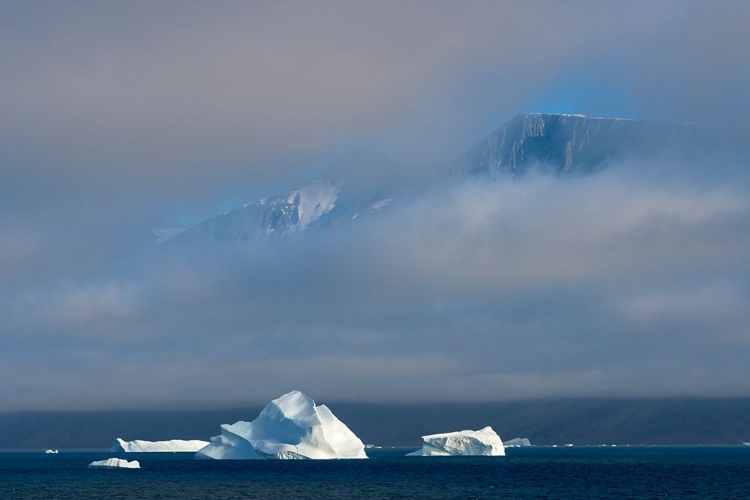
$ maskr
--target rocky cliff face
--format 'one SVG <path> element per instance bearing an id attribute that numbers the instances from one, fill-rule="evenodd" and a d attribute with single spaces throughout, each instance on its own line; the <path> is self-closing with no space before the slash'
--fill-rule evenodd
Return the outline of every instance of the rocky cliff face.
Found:
<path id="1" fill-rule="evenodd" d="M 561 115 L 520 113 L 454 161 L 451 169 L 461 175 L 518 176 L 533 170 L 562 177 L 577 174 L 586 175 L 603 169 L 613 162 L 623 159 L 654 157 L 661 155 L 683 156 L 693 158 L 717 154 L 717 150 L 735 154 L 742 143 L 740 130 L 699 124 L 646 122 L 613 118 L 593 118 L 582 115 Z"/>

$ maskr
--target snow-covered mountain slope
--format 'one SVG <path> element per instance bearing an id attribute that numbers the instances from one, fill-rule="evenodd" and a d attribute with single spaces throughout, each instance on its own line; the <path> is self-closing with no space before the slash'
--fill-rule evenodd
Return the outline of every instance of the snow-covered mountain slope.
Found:
<path id="1" fill-rule="evenodd" d="M 271 236 L 303 232 L 331 211 L 336 205 L 342 185 L 326 180 L 316 180 L 309 184 L 285 194 L 245 204 L 231 211 L 212 218 L 178 235 L 183 241 L 208 238 L 224 241 L 251 240 L 264 240 Z"/>
<path id="2" fill-rule="evenodd" d="M 282 238 L 291 238 L 320 228 L 346 224 L 386 209 L 391 206 L 407 183 L 408 167 L 387 158 L 358 151 L 343 158 L 317 179 L 304 186 L 283 194 L 248 203 L 223 214 L 208 219 L 164 241 L 188 243 L 258 241 Z"/>

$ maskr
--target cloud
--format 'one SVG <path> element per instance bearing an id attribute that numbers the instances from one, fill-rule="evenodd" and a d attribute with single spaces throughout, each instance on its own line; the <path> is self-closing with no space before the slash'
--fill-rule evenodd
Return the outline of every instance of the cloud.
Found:
<path id="1" fill-rule="evenodd" d="M 442 159 L 460 151 L 511 114 L 537 104 L 537 96 L 574 72 L 593 80 L 618 81 L 629 95 L 615 97 L 596 110 L 584 96 L 569 96 L 586 112 L 605 115 L 627 96 L 637 117 L 742 123 L 735 114 L 750 109 L 743 90 L 749 82 L 748 45 L 738 21 L 747 7 L 743 2 L 714 7 L 698 2 L 620 6 L 595 2 L 569 3 L 472 2 L 460 5 L 447 2 L 330 2 L 313 6 L 294 2 L 255 3 L 131 2 L 126 6 L 83 2 L 74 6 L 45 2 L 5 5 L 0 50 L 4 165 L 8 165 L 3 200 L 15 202 L 19 187 L 26 200 L 104 200 L 140 194 L 141 199 L 197 203 L 259 190 L 258 183 L 284 183 L 307 176 L 338 148 L 351 143 L 379 147 L 412 162 Z"/>
<path id="2" fill-rule="evenodd" d="M 410 200 L 397 200 L 376 219 L 291 244 L 179 254 L 154 248 L 151 228 L 183 225 L 257 198 L 300 186 L 351 146 L 365 146 L 415 165 L 454 157 L 517 111 L 559 106 L 559 111 L 743 125 L 750 109 L 750 47 L 743 22 L 750 7 L 744 2 L 682 3 L 422 2 L 131 2 L 120 4 L 29 1 L 0 4 L 0 313 L 4 319 L 0 368 L 2 408 L 231 403 L 266 399 L 303 382 L 319 397 L 357 399 L 461 398 L 475 400 L 587 394 L 745 394 L 748 324 L 748 178 L 737 166 L 623 162 L 594 177 L 560 181 L 539 177 L 506 184 L 443 186 Z"/>
<path id="3" fill-rule="evenodd" d="M 748 337 L 750 220 L 747 182 L 705 181 L 702 174 L 675 184 L 670 177 L 640 177 L 637 173 L 655 166 L 622 164 L 589 178 L 563 180 L 534 176 L 522 181 L 445 185 L 416 198 L 398 200 L 381 216 L 362 223 L 319 233 L 299 241 L 256 246 L 232 246 L 186 251 L 166 246 L 102 277 L 98 272 L 30 296 L 12 290 L 0 304 L 8 329 L 4 339 L 15 347 L 0 357 L 14 368 L 20 352 L 34 375 L 20 385 L 24 397 L 6 397 L 6 406 L 72 406 L 233 404 L 264 399 L 296 386 L 328 399 L 375 400 L 491 400 L 569 396 L 747 395 L 736 377 L 747 370 L 742 348 Z M 44 380 L 62 375 L 70 388 L 67 403 L 50 401 Z M 108 382 L 102 383 L 96 373 L 109 373 Z"/>
<path id="4" fill-rule="evenodd" d="M 26 270 L 33 263 L 39 252 L 38 235 L 32 230 L 10 227 L 0 231 L 0 285 L 2 285 L 23 278 Z"/>

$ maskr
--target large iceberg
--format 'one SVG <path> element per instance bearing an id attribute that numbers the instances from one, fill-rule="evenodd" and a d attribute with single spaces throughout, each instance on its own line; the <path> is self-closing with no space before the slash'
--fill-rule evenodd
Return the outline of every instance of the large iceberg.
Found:
<path id="1" fill-rule="evenodd" d="M 407 454 L 407 456 L 505 456 L 505 450 L 502 441 L 498 435 L 491 427 L 488 426 L 476 431 L 468 430 L 422 436 L 423 444 L 420 450 Z"/>
<path id="2" fill-rule="evenodd" d="M 324 405 L 316 406 L 313 400 L 298 391 L 292 391 L 270 402 L 253 422 L 240 421 L 233 424 L 221 424 L 221 434 L 211 438 L 210 444 L 196 453 L 196 458 L 223 459 L 352 459 L 367 458 L 363 442 Z"/>
<path id="3" fill-rule="evenodd" d="M 123 459 L 115 458 L 111 458 L 99 461 L 95 461 L 89 464 L 89 468 L 118 468 L 139 469 L 140 465 L 138 461 L 128 461 Z"/>
<path id="4" fill-rule="evenodd" d="M 112 452 L 140 453 L 147 452 L 195 452 L 205 447 L 209 444 L 207 441 L 197 440 L 179 440 L 157 441 L 147 441 L 143 440 L 125 441 L 121 438 L 117 438 L 111 447 Z"/>

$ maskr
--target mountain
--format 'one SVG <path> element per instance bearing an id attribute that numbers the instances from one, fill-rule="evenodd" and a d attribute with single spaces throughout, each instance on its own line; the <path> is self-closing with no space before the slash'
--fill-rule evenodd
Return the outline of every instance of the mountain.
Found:
<path id="1" fill-rule="evenodd" d="M 182 232 L 160 233 L 161 241 L 186 244 L 193 243 L 253 241 L 295 237 L 327 227 L 344 225 L 368 217 L 418 193 L 437 181 L 460 181 L 467 178 L 519 178 L 532 171 L 559 177 L 590 175 L 620 160 L 665 159 L 715 164 L 724 159 L 740 159 L 746 164 L 750 159 L 750 135 L 747 129 L 730 128 L 704 124 L 648 122 L 616 118 L 595 118 L 579 115 L 520 113 L 462 154 L 450 161 L 419 167 L 411 167 L 387 157 L 361 151 L 351 152 L 309 184 L 280 195 L 248 203 L 231 211 L 208 219 Z"/>
<path id="2" fill-rule="evenodd" d="M 629 159 L 652 159 L 667 158 L 709 161 L 722 154 L 728 158 L 740 155 L 747 159 L 746 141 L 750 136 L 747 130 L 703 124 L 683 123 L 648 122 L 617 118 L 596 118 L 581 115 L 520 113 L 452 162 L 451 170 L 461 176 L 487 175 L 493 177 L 509 175 L 515 177 L 525 174 L 531 169 L 561 177 L 572 175 L 586 175 L 594 173 L 617 161 Z"/>
<path id="3" fill-rule="evenodd" d="M 315 180 L 306 185 L 283 194 L 248 203 L 230 211 L 208 219 L 168 239 L 172 242 L 185 244 L 194 243 L 219 242 L 262 241 L 280 238 L 290 238 L 325 227 L 344 225 L 369 216 L 389 207 L 397 196 L 407 191 L 414 180 L 413 169 L 388 157 L 360 151 L 353 151 L 346 155 Z"/>

